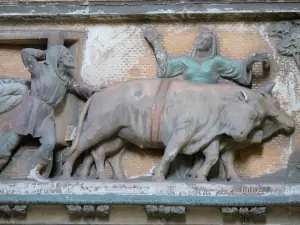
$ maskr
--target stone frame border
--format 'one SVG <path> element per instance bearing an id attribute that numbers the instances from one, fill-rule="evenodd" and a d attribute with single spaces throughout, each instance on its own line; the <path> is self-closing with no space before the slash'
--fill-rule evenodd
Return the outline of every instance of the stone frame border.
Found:
<path id="1" fill-rule="evenodd" d="M 222 182 L 214 183 L 170 182 L 163 183 L 135 181 L 124 182 L 112 181 L 55 181 L 45 184 L 21 180 L 0 180 L 0 205 L 57 204 L 69 205 L 74 204 L 103 204 L 114 205 L 127 204 L 146 205 L 150 204 L 179 205 L 232 206 L 245 207 L 254 206 L 287 205 L 291 206 L 300 204 L 300 187 L 298 183 L 293 184 L 284 182 L 272 183 L 271 184 L 254 182 L 227 183 Z M 253 4 L 244 2 L 227 4 L 223 3 L 213 4 L 178 2 L 135 2 L 93 3 L 84 4 L 69 2 L 67 3 L 33 3 L 3 4 L 0 8 L 0 21 L 67 21 L 79 22 L 96 20 L 101 21 L 135 21 L 139 22 L 156 21 L 178 21 L 208 19 L 213 21 L 224 20 L 246 20 L 267 21 L 299 18 L 300 8 L 300 3 L 282 2 L 265 3 L 257 2 Z M 0 40 L 27 39 L 33 39 L 37 37 L 47 37 L 49 46 L 61 43 L 61 35 L 70 38 L 73 31 L 43 30 L 30 30 L 26 33 L 22 30 L 6 30 L 0 32 Z M 81 42 L 79 53 L 79 61 L 82 60 L 82 50 L 85 43 Z"/>

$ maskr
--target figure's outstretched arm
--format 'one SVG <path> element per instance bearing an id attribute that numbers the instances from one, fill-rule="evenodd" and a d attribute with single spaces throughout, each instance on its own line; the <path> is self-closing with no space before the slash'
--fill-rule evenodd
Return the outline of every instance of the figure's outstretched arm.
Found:
<path id="1" fill-rule="evenodd" d="M 159 67 L 159 71 L 157 76 L 160 78 L 163 78 L 165 74 L 166 70 L 167 63 L 168 59 L 168 55 L 165 50 L 164 50 L 162 45 L 159 41 L 158 38 L 158 34 L 156 30 L 154 29 L 147 29 L 145 33 L 145 39 L 150 43 L 153 48 L 154 53 Z"/>
<path id="2" fill-rule="evenodd" d="M 35 76 L 39 74 L 40 65 L 38 61 L 41 61 L 46 59 L 46 51 L 37 49 L 29 48 L 24 48 L 26 49 L 22 49 L 21 54 L 22 60 L 26 68 L 32 75 L 33 76 Z"/>
<path id="3" fill-rule="evenodd" d="M 269 57 L 269 53 L 255 53 L 253 54 L 246 59 L 246 66 L 247 72 L 251 71 L 252 69 L 252 65 L 253 67 L 254 63 L 259 62 L 263 62 L 263 65 L 264 69 L 268 69 L 270 66 Z"/>

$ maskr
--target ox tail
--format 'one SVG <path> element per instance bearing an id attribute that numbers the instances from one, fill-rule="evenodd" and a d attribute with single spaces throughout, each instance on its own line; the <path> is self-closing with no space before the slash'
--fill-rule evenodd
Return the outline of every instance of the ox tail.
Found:
<path id="1" fill-rule="evenodd" d="M 92 97 L 90 97 L 87 102 L 86 102 L 82 111 L 80 115 L 78 124 L 77 129 L 76 136 L 73 142 L 71 147 L 69 148 L 70 147 L 66 148 L 69 149 L 68 154 L 62 161 L 63 162 L 65 162 L 74 152 L 78 146 L 83 126 L 83 123 L 89 107 Z"/>

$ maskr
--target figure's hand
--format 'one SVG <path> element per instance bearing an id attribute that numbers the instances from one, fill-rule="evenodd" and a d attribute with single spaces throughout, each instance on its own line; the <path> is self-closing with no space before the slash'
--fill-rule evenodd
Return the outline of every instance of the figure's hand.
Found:
<path id="1" fill-rule="evenodd" d="M 253 53 L 250 57 L 251 61 L 254 62 L 258 62 L 269 61 L 269 53 L 263 52 L 265 53 Z"/>
<path id="2" fill-rule="evenodd" d="M 149 28 L 151 29 L 147 29 L 144 34 L 146 40 L 149 40 L 147 41 L 152 42 L 158 39 L 158 35 L 157 31 L 153 28 Z"/>

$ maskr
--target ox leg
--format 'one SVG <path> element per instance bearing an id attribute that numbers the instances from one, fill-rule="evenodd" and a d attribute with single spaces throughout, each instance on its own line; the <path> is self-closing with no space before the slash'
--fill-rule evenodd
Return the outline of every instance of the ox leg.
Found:
<path id="1" fill-rule="evenodd" d="M 92 151 L 92 155 L 95 161 L 96 166 L 97 170 L 97 174 L 99 177 L 100 178 L 106 178 L 105 171 L 105 160 L 107 155 L 115 153 L 121 149 L 123 147 L 124 143 L 120 138 L 114 138 L 114 139 L 107 141 L 99 146 L 97 149 Z"/>
<path id="2" fill-rule="evenodd" d="M 196 177 L 198 171 L 200 170 L 204 163 L 204 158 L 202 152 L 198 154 L 197 154 L 195 158 L 195 161 L 191 169 L 187 174 L 188 177 Z"/>
<path id="3" fill-rule="evenodd" d="M 222 152 L 221 159 L 222 161 L 226 171 L 226 176 L 227 180 L 235 180 L 237 181 L 241 179 L 236 171 L 234 164 L 235 152 L 233 151 L 228 150 L 223 153 Z"/>
<path id="4" fill-rule="evenodd" d="M 90 124 L 90 127 L 83 132 L 80 137 L 78 147 L 68 159 L 63 166 L 63 172 L 62 177 L 65 179 L 69 179 L 71 176 L 72 171 L 75 160 L 85 151 L 92 147 L 98 143 L 112 136 L 117 133 L 120 128 L 119 125 L 118 121 L 114 120 L 116 119 L 110 115 L 102 115 L 101 118 L 106 118 L 105 123 L 101 123 L 98 121 L 96 121 L 92 124 Z"/>
<path id="5" fill-rule="evenodd" d="M 203 152 L 205 159 L 204 165 L 198 171 L 196 177 L 197 180 L 202 180 L 200 181 L 206 180 L 206 178 L 212 166 L 218 161 L 219 155 L 219 140 L 214 140 L 207 146 Z"/>
<path id="6" fill-rule="evenodd" d="M 187 142 L 187 133 L 185 129 L 179 129 L 175 130 L 171 137 L 170 141 L 168 143 L 163 156 L 160 162 L 156 168 L 155 167 L 154 173 L 153 180 L 158 181 L 164 181 L 165 177 L 168 172 L 170 165 L 171 162 L 175 159 L 177 155 Z"/>
<path id="7" fill-rule="evenodd" d="M 82 169 L 80 173 L 80 178 L 82 179 L 86 179 L 88 177 L 90 170 L 91 167 L 94 161 L 93 157 L 91 156 L 93 155 L 89 155 L 85 157 L 83 162 L 82 165 Z"/>
<path id="8" fill-rule="evenodd" d="M 63 165 L 63 169 L 62 176 L 63 179 L 70 179 L 72 174 L 73 166 L 77 158 L 86 150 L 93 146 L 94 144 L 89 141 L 90 136 L 91 137 L 88 131 L 86 131 L 82 133 L 80 137 L 78 146 L 76 150 L 71 154 L 67 160 Z"/>
<path id="9" fill-rule="evenodd" d="M 118 153 L 112 156 L 110 161 L 113 168 L 114 175 L 115 179 L 122 180 L 126 180 L 126 177 L 123 171 L 123 169 L 121 163 L 121 158 L 126 149 L 124 146 Z"/>

